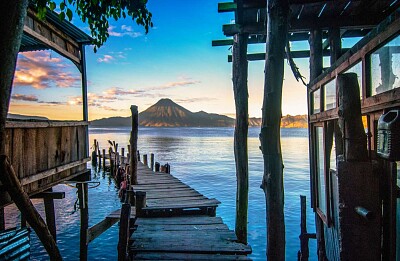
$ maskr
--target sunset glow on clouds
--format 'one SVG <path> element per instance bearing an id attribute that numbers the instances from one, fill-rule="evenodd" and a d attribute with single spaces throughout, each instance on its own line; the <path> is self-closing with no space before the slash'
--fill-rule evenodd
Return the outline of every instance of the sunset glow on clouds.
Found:
<path id="1" fill-rule="evenodd" d="M 47 51 L 48 52 L 28 52 L 20 54 L 17 63 L 17 69 L 15 73 L 14 86 L 30 86 L 37 89 L 42 89 L 49 88 L 53 86 L 63 88 L 76 87 L 80 86 L 80 79 L 79 75 L 74 74 L 69 71 L 70 70 L 69 66 L 62 62 L 62 58 L 51 58 L 51 53 Z"/>

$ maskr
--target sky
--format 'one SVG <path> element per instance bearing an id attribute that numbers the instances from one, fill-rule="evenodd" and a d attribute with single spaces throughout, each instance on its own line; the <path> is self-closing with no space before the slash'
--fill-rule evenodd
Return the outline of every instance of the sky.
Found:
<path id="1" fill-rule="evenodd" d="M 232 65 L 227 58 L 231 51 L 230 46 L 211 47 L 212 40 L 226 39 L 222 31 L 222 25 L 234 22 L 233 13 L 218 13 L 217 9 L 219 0 L 198 1 L 166 0 L 161 1 L 149 0 L 148 9 L 152 12 L 154 27 L 150 29 L 148 34 L 131 19 L 111 20 L 109 30 L 110 36 L 106 43 L 95 54 L 92 46 L 86 46 L 89 111 L 89 120 L 115 116 L 129 116 L 131 104 L 137 105 L 141 112 L 162 98 L 169 98 L 184 107 L 194 112 L 202 110 L 234 117 L 235 113 L 232 80 Z M 42 116 L 57 120 L 82 120 L 82 104 L 81 75 L 73 63 L 52 51 L 19 53 L 9 113 Z M 287 63 L 285 67 L 282 115 L 307 114 L 306 87 L 296 81 Z M 249 65 L 248 85 L 249 93 L 249 117 L 261 117 L 261 113 L 264 82 L 264 61 L 251 61 Z M 296 59 L 295 61 L 305 77 L 309 76 L 308 59 Z M 71 22 L 89 34 L 88 26 L 81 22 L 75 13 Z M 265 44 L 249 45 L 249 52 L 265 52 Z M 299 45 L 308 46 L 305 42 Z"/>

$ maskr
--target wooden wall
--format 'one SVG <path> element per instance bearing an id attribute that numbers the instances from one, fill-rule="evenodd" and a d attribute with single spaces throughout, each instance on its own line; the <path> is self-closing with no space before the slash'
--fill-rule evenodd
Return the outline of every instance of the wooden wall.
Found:
<path id="1" fill-rule="evenodd" d="M 10 159 L 13 167 L 19 178 L 26 192 L 31 195 L 47 189 L 65 180 L 67 180 L 81 174 L 87 170 L 86 165 L 88 160 L 87 122 L 52 122 L 12 121 L 8 121 L 6 129 L 7 140 L 6 149 L 6 153 Z M 0 198 L 0 206 L 7 204 L 8 200 L 4 198 Z"/>

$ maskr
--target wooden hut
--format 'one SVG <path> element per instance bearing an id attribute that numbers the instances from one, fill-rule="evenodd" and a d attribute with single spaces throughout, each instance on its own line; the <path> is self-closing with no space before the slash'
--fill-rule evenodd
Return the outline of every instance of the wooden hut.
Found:
<path id="1" fill-rule="evenodd" d="M 275 71 L 275 75 L 267 76 L 277 68 L 270 67 L 271 61 L 304 57 L 310 57 L 310 79 L 308 85 L 308 99 L 310 158 L 310 184 L 313 209 L 315 213 L 319 260 L 399 260 L 399 239 L 395 240 L 399 230 L 396 220 L 399 191 L 397 183 L 399 168 L 395 163 L 400 159 L 395 155 L 400 133 L 395 122 L 400 104 L 399 88 L 400 66 L 399 48 L 400 42 L 400 3 L 396 0 L 358 0 L 354 1 L 344 0 L 331 1 L 327 0 L 267 0 L 238 0 L 228 3 L 219 3 L 218 12 L 235 12 L 235 23 L 222 26 L 224 34 L 235 38 L 213 41 L 214 46 L 233 45 L 233 56 L 228 57 L 228 61 L 233 61 L 234 89 L 241 88 L 247 84 L 247 61 L 266 59 L 266 96 L 270 95 L 268 88 L 272 83 L 271 77 L 283 77 L 282 71 Z M 290 42 L 309 40 L 309 49 L 290 52 L 286 50 L 287 56 L 282 58 L 280 50 L 270 45 L 286 45 L 285 38 Z M 267 43 L 267 53 L 247 53 L 247 44 Z M 342 39 L 355 37 L 364 37 L 349 49 L 342 48 Z M 279 198 L 284 191 L 269 191 L 270 196 Z M 391 111 L 390 124 L 384 122 L 383 114 Z M 235 73 L 239 73 L 245 78 L 235 82 Z M 308 256 L 305 251 L 298 256 L 302 260 L 307 260 Z M 247 103 L 241 103 L 237 109 L 247 110 Z M 330 57 L 330 64 L 323 64 L 323 56 Z M 268 215 L 275 219 L 276 212 L 270 210 Z M 387 155 L 389 146 L 392 146 L 392 156 Z M 268 227 L 268 234 L 277 232 Z M 240 99 L 247 99 L 245 92 Z M 276 106 L 264 102 L 264 106 Z M 280 187 L 279 179 L 274 185 Z M 276 39 L 284 40 L 280 44 Z M 248 160 L 242 156 L 239 160 Z"/>
<path id="2" fill-rule="evenodd" d="M 52 187 L 64 181 L 75 179 L 76 180 L 91 176 L 86 164 L 89 160 L 88 151 L 88 123 L 87 86 L 85 56 L 85 46 L 92 42 L 92 38 L 72 24 L 64 20 L 60 20 L 57 14 L 48 10 L 45 20 L 38 19 L 35 12 L 29 7 L 25 21 L 21 44 L 19 52 L 24 52 L 50 49 L 73 62 L 81 73 L 82 85 L 83 114 L 82 121 L 23 120 L 13 120 L 9 119 L 6 123 L 6 154 L 24 190 L 30 197 L 43 198 L 45 202 L 47 224 L 55 239 L 55 227 L 53 199 L 63 197 L 63 193 L 52 192 Z M 0 229 L 4 229 L 4 207 L 12 202 L 5 186 L 0 184 L 0 206 L 1 212 Z M 78 188 L 81 200 L 87 190 L 87 184 L 81 184 Z M 84 230 L 88 220 L 83 220 Z M 88 219 L 86 214 L 82 219 Z M 87 235 L 85 229 L 83 235 Z"/>

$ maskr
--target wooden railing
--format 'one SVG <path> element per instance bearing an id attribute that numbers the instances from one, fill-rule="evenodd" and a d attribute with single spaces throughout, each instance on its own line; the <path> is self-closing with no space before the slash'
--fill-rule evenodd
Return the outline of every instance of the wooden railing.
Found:
<path id="1" fill-rule="evenodd" d="M 6 154 L 10 159 L 13 167 L 25 191 L 30 195 L 43 191 L 65 180 L 68 180 L 87 171 L 86 163 L 89 161 L 88 154 L 88 123 L 79 121 L 70 122 L 60 121 L 27 121 L 13 120 L 7 122 L 6 127 L 7 142 L 6 147 Z M 9 200 L 0 197 L 0 207 L 8 204 Z"/>

